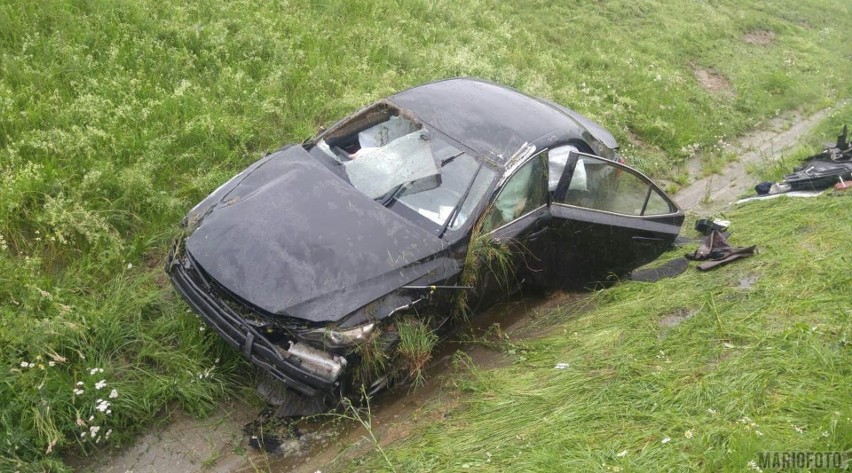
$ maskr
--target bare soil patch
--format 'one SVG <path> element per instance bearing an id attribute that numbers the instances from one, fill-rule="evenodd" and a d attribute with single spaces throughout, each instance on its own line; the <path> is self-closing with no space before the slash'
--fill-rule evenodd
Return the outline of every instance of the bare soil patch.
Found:
<path id="1" fill-rule="evenodd" d="M 731 95 L 734 93 L 730 82 L 726 77 L 719 73 L 708 69 L 697 67 L 693 67 L 692 71 L 696 79 L 704 89 L 716 94 Z"/>
<path id="2" fill-rule="evenodd" d="M 768 46 L 774 42 L 775 38 L 775 33 L 771 31 L 765 30 L 756 30 L 746 33 L 743 37 L 743 41 L 749 44 L 757 45 L 762 46 Z"/>

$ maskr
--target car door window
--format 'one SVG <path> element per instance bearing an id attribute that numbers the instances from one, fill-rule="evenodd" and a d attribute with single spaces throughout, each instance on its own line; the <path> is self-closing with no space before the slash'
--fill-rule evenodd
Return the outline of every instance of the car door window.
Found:
<path id="1" fill-rule="evenodd" d="M 519 168 L 509 179 L 505 184 L 499 194 L 490 207 L 483 222 L 483 230 L 488 231 L 498 228 L 526 214 L 535 209 L 547 204 L 547 168 L 546 153 L 541 153 Z"/>
<path id="2" fill-rule="evenodd" d="M 572 152 L 579 152 L 578 148 L 572 145 L 566 145 L 551 149 L 548 153 L 548 169 L 549 173 L 548 182 L 548 190 L 551 192 L 555 192 L 560 179 L 564 172 L 567 163 Z"/>
<path id="3" fill-rule="evenodd" d="M 571 170 L 570 162 L 565 171 L 572 173 L 565 195 L 557 195 L 554 202 L 585 208 L 632 216 L 645 216 L 670 214 L 675 211 L 673 206 L 649 180 L 637 172 L 604 159 L 581 153 L 572 152 L 572 157 L 577 157 Z"/>

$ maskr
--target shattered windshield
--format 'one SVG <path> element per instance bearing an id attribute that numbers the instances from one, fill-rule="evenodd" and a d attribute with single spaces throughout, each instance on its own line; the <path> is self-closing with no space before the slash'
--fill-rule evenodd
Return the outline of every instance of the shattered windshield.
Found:
<path id="1" fill-rule="evenodd" d="M 455 230 L 463 225 L 484 195 L 495 176 L 495 171 L 485 166 L 443 137 L 408 119 L 391 114 L 387 119 L 356 133 L 340 134 L 318 141 L 316 148 L 339 163 L 350 183 L 365 195 L 406 216 L 414 214 L 427 220 L 443 231 L 447 229 Z"/>

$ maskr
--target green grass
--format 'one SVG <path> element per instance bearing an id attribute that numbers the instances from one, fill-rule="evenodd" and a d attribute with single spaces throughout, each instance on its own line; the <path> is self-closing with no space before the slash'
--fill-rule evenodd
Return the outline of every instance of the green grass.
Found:
<path id="1" fill-rule="evenodd" d="M 630 161 L 655 176 L 678 179 L 689 150 L 735 136 L 784 109 L 818 110 L 852 94 L 852 43 L 841 39 L 852 23 L 848 1 L 705 2 L 523 2 L 327 1 L 323 2 L 223 1 L 177 2 L 82 0 L 10 1 L 0 4 L 0 367 L 0 469 L 64 469 L 59 455 L 125 443 L 147 424 L 176 408 L 202 414 L 223 397 L 251 384 L 249 367 L 202 325 L 175 296 L 162 274 L 162 262 L 179 220 L 194 203 L 267 150 L 310 136 L 318 127 L 374 99 L 417 83 L 457 75 L 480 76 L 551 98 L 599 120 L 626 143 Z M 700 69 L 722 74 L 731 86 L 715 93 L 703 89 L 692 72 Z M 749 44 L 743 35 L 758 30 L 775 34 L 769 45 Z M 111 401 L 111 414 L 96 410 L 98 398 Z M 97 442 L 79 435 L 98 425 Z"/>
<path id="2" fill-rule="evenodd" d="M 442 420 L 418 427 L 406 440 L 384 447 L 384 454 L 397 471 L 457 471 L 468 468 L 484 471 L 745 471 L 760 451 L 803 450 L 847 450 L 852 448 L 852 359 L 849 254 L 852 223 L 852 195 L 806 199 L 782 199 L 748 204 L 730 213 L 733 245 L 758 245 L 758 255 L 703 274 L 692 268 L 678 277 L 653 283 L 627 282 L 591 295 L 595 308 L 578 314 L 569 307 L 545 316 L 549 320 L 561 319 L 544 339 L 522 340 L 523 352 L 516 351 L 517 339 L 498 344 L 514 364 L 489 371 L 469 365 L 449 381 L 459 405 Z M 357 470 L 372 471 L 386 466 L 384 458 L 358 459 Z M 745 278 L 757 279 L 750 288 L 739 288 Z M 666 258 L 682 257 L 686 248 L 673 251 Z M 554 369 L 558 363 L 568 363 L 566 369 Z"/>

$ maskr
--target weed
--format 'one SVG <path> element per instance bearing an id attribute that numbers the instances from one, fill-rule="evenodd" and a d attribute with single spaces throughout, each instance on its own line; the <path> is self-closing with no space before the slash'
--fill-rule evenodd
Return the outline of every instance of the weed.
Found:
<path id="1" fill-rule="evenodd" d="M 423 371 L 432 357 L 432 351 L 438 340 L 438 335 L 421 320 L 412 318 L 407 318 L 397 323 L 399 338 L 398 353 L 405 361 L 409 375 L 413 382 L 414 386 L 419 386 L 425 381 Z"/>
<path id="2" fill-rule="evenodd" d="M 363 385 L 368 385 L 378 378 L 386 374 L 388 370 L 390 359 L 388 351 L 387 341 L 382 337 L 382 330 L 378 327 L 370 333 L 367 339 L 356 345 L 355 352 L 359 358 L 358 368 L 355 379 Z"/>
<path id="3" fill-rule="evenodd" d="M 474 288 L 481 287 L 486 283 L 483 278 L 493 278 L 489 282 L 497 284 L 503 289 L 508 290 L 514 278 L 515 268 L 509 243 L 498 242 L 494 241 L 489 233 L 483 231 L 483 219 L 480 219 L 473 228 L 464 262 L 464 268 L 460 277 L 460 284 Z M 454 299 L 453 317 L 458 320 L 468 320 L 472 310 L 471 303 L 471 296 L 477 295 L 474 290 L 458 291 Z M 488 215 L 490 211 L 485 211 L 484 215 Z"/>
<path id="4" fill-rule="evenodd" d="M 372 424 L 372 415 L 369 402 L 369 397 L 362 390 L 362 396 L 365 400 L 366 405 L 363 410 L 355 407 L 349 399 L 343 399 L 345 411 L 340 416 L 348 420 L 357 422 L 366 430 L 375 449 L 385 460 L 386 464 L 391 471 L 395 472 L 396 470 L 394 466 L 388 458 L 378 439 L 376 438 Z"/>

